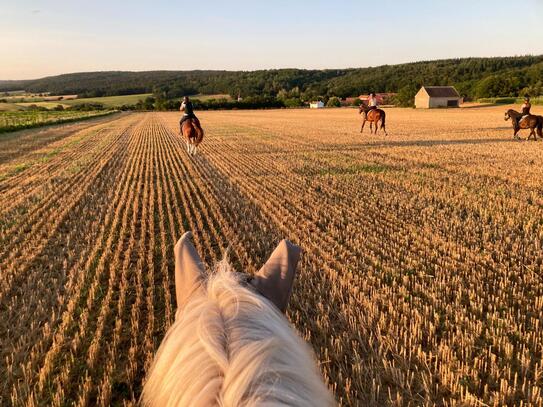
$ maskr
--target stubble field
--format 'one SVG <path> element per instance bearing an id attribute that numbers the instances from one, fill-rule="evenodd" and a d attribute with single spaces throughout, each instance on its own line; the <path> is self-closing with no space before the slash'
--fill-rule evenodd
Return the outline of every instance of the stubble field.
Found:
<path id="1" fill-rule="evenodd" d="M 255 272 L 280 239 L 287 237 L 305 249 L 287 317 L 313 346 L 324 376 L 342 405 L 542 405 L 543 397 L 543 143 L 512 141 L 510 124 L 503 121 L 503 107 L 427 111 L 388 109 L 389 138 L 358 133 L 360 123 L 355 109 L 205 112 L 199 115 L 207 135 L 197 157 L 189 158 L 177 133 L 177 113 L 128 114 L 85 123 L 0 135 L 0 405 L 132 405 L 137 402 L 147 367 L 175 313 L 172 247 L 184 231 L 193 230 L 197 249 L 211 266 L 230 245 L 230 258 L 238 271 Z"/>

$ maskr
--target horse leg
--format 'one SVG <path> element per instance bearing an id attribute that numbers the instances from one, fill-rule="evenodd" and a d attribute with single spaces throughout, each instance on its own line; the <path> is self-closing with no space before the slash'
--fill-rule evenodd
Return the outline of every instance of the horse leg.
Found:
<path id="1" fill-rule="evenodd" d="M 364 119 L 363 119 L 361 127 L 360 133 L 362 133 L 365 125 L 366 120 Z"/>

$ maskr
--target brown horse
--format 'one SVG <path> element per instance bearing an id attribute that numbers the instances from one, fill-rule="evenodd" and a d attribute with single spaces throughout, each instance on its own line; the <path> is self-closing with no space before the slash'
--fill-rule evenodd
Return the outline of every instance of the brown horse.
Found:
<path id="1" fill-rule="evenodd" d="M 512 136 L 516 139 L 519 139 L 518 132 L 522 129 L 530 129 L 531 131 L 527 139 L 528 140 L 533 136 L 536 141 L 538 136 L 543 138 L 543 116 L 529 115 L 521 122 L 520 121 L 523 115 L 520 113 L 512 109 L 510 109 L 505 112 L 504 120 L 508 120 L 511 119 L 514 131 L 514 135 Z M 536 134 L 536 129 L 537 131 L 537 137 Z"/>
<path id="2" fill-rule="evenodd" d="M 381 109 L 369 109 L 365 104 L 361 104 L 359 108 L 359 114 L 362 114 L 363 119 L 360 132 L 362 133 L 365 125 L 365 122 L 368 121 L 370 122 L 370 133 L 373 131 L 372 126 L 375 122 L 375 129 L 374 134 L 377 134 L 379 121 L 381 124 L 380 128 L 384 131 L 385 135 L 388 135 L 385 127 L 386 115 L 385 111 Z"/>
<path id="3" fill-rule="evenodd" d="M 197 152 L 197 147 L 202 141 L 204 136 L 204 132 L 198 120 L 199 119 L 191 118 L 185 120 L 180 128 L 182 136 L 184 137 L 187 147 L 187 151 L 189 155 L 193 155 Z"/>

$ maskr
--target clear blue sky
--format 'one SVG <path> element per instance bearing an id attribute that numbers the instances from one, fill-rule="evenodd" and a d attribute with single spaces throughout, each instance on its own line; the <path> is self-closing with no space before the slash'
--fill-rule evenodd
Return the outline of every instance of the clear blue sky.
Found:
<path id="1" fill-rule="evenodd" d="M 421 60 L 468 56 L 499 56 L 529 54 L 543 54 L 543 0 L 512 1 L 508 0 L 419 0 L 415 1 L 385 0 L 363 1 L 358 0 L 266 1 L 155 1 L 0 0 L 0 79 L 23 79 L 70 72 L 105 70 L 198 69 L 246 70 L 289 67 L 308 68 L 335 68 L 372 66 Z"/>

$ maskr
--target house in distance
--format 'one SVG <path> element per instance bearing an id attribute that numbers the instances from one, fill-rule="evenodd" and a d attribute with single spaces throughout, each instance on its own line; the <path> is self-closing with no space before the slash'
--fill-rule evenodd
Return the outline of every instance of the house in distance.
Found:
<path id="1" fill-rule="evenodd" d="M 462 103 L 462 98 L 453 86 L 423 86 L 415 96 L 415 104 L 416 108 L 428 108 L 451 107 L 459 107 L 460 103 Z"/>
<path id="2" fill-rule="evenodd" d="M 311 101 L 310 104 L 310 108 L 314 108 L 318 109 L 320 108 L 324 108 L 324 104 L 323 102 L 319 100 L 320 101 Z"/>

